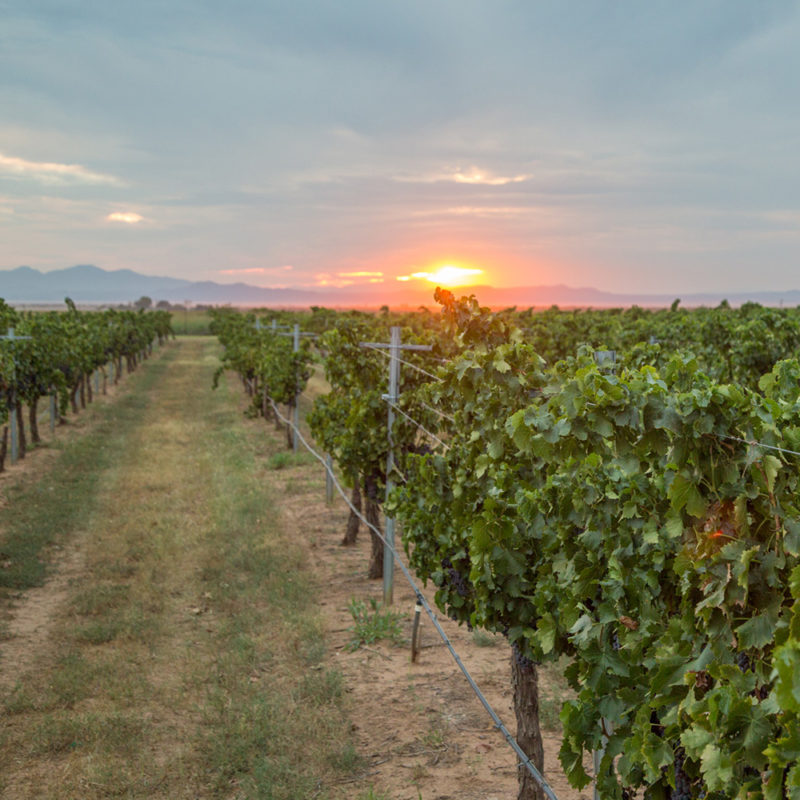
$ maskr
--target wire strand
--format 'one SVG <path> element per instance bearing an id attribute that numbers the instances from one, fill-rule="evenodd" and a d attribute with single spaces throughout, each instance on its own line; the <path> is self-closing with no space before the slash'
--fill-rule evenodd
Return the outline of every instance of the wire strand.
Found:
<path id="1" fill-rule="evenodd" d="M 325 460 L 306 440 L 293 422 L 282 416 L 274 402 L 269 398 L 276 415 L 295 430 L 298 438 L 307 450 L 322 464 L 337 490 L 351 510 L 383 543 L 389 550 L 415 594 L 418 601 L 423 607 L 460 670 L 498 729 L 515 752 L 522 763 L 540 786 L 550 800 L 558 800 L 548 782 L 523 750 L 492 707 L 465 666 L 446 633 L 441 626 L 435 613 L 414 581 L 413 577 L 396 550 L 385 538 L 380 530 L 369 522 L 364 515 L 355 508 Z"/>
<path id="2" fill-rule="evenodd" d="M 748 440 L 743 438 L 722 434 L 714 434 L 719 438 L 747 444 L 750 446 L 756 446 L 775 451 L 789 455 L 800 456 L 800 452 L 760 442 L 756 440 Z"/>
<path id="3" fill-rule="evenodd" d="M 432 373 L 417 365 L 398 356 L 394 356 L 399 362 L 406 365 L 439 382 L 443 382 L 442 378 Z M 390 359 L 393 357 L 391 353 L 386 351 L 386 349 L 370 343 L 364 343 L 364 347 L 378 352 Z"/>
<path id="4" fill-rule="evenodd" d="M 414 424 L 427 435 L 441 445 L 448 451 L 451 447 L 443 441 L 437 436 L 428 430 L 423 425 L 413 418 L 393 402 L 387 398 L 385 398 L 388 405 Z"/>
<path id="5" fill-rule="evenodd" d="M 426 409 L 432 412 L 437 414 L 441 417 L 450 421 L 454 423 L 456 422 L 455 417 L 444 412 L 419 400 L 416 400 L 417 403 Z"/>

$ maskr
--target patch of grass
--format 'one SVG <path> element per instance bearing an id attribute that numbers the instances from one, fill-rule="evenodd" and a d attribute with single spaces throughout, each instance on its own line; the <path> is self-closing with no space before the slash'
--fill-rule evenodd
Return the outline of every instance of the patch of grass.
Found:
<path id="1" fill-rule="evenodd" d="M 322 670 L 304 675 L 297 690 L 297 698 L 299 702 L 307 703 L 316 707 L 339 703 L 344 695 L 344 687 L 341 673 L 336 670 Z"/>
<path id="2" fill-rule="evenodd" d="M 472 634 L 472 642 L 478 647 L 495 647 L 498 643 L 498 639 L 497 635 L 479 629 L 475 629 Z"/>
<path id="3" fill-rule="evenodd" d="M 402 613 L 382 608 L 373 597 L 368 605 L 363 601 L 352 599 L 348 605 L 348 609 L 353 617 L 354 624 L 349 630 L 354 634 L 347 648 L 352 651 L 363 645 L 368 645 L 380 640 L 388 640 L 395 644 L 403 644 L 404 638 L 400 622 L 406 615 Z"/>
<path id="4" fill-rule="evenodd" d="M 111 610 L 117 609 L 125 603 L 129 593 L 128 585 L 100 584 L 88 588 L 73 597 L 70 604 L 74 613 L 83 616 L 98 616 L 106 614 Z"/>
<path id="5" fill-rule="evenodd" d="M 137 641 L 149 645 L 153 643 L 163 629 L 156 612 L 151 609 L 146 608 L 137 603 L 132 603 L 122 608 L 105 614 L 83 625 L 79 625 L 74 628 L 73 635 L 76 641 L 94 645 L 104 644 L 113 641 L 118 638 L 122 638 L 128 641 Z"/>
<path id="6" fill-rule="evenodd" d="M 545 729 L 552 731 L 561 731 L 560 713 L 564 703 L 575 695 L 564 676 L 564 670 L 568 662 L 564 657 L 557 662 L 539 667 L 539 715 L 540 725 Z"/>
<path id="7" fill-rule="evenodd" d="M 318 463 L 315 457 L 306 451 L 302 450 L 296 453 L 284 450 L 272 454 L 267 461 L 267 467 L 272 470 L 278 470 L 294 466 L 305 466 Z"/>
<path id="8" fill-rule="evenodd" d="M 42 584 L 47 574 L 47 561 L 43 554 L 44 549 L 62 540 L 85 523 L 96 507 L 97 491 L 100 478 L 112 465 L 128 431 L 143 421 L 146 407 L 138 392 L 145 392 L 158 382 L 166 367 L 162 359 L 126 379 L 136 386 L 138 391 L 122 395 L 114 403 L 92 406 L 80 413 L 94 418 L 95 423 L 87 432 L 63 447 L 48 479 L 37 481 L 29 486 L 13 486 L 9 491 L 9 503 L 0 513 L 0 527 L 6 532 L 0 544 L 0 560 L 4 562 L 4 568 L 0 570 L 0 589 L 25 589 Z"/>
<path id="9" fill-rule="evenodd" d="M 374 787 L 371 787 L 357 796 L 357 800 L 392 800 L 389 794 L 384 792 L 380 792 L 374 789 Z"/>
<path id="10" fill-rule="evenodd" d="M 33 751 L 38 754 L 55 754 L 77 749 L 92 748 L 108 754 L 115 751 L 128 752 L 138 746 L 144 733 L 145 725 L 143 721 L 133 716 L 116 713 L 106 714 L 88 713 L 79 715 L 55 714 L 45 715 L 33 733 Z"/>
<path id="11" fill-rule="evenodd" d="M 207 310 L 190 309 L 188 310 L 176 310 L 172 311 L 172 327 L 176 334 L 180 336 L 206 336 L 210 334 L 211 315 Z"/>
<path id="12" fill-rule="evenodd" d="M 284 468 L 290 464 L 290 454 L 287 452 L 279 452 L 272 455 L 269 459 L 267 463 L 268 468 L 274 470 L 279 470 Z"/>

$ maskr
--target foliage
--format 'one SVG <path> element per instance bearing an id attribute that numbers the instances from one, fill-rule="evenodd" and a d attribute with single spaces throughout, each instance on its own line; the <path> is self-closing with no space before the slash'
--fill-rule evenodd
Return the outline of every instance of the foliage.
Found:
<path id="1" fill-rule="evenodd" d="M 800 797 L 800 522 L 796 460 L 800 451 L 800 362 L 792 358 L 800 341 L 798 310 L 722 304 L 716 309 L 652 311 L 638 308 L 597 311 L 490 312 L 475 301 L 437 289 L 442 315 L 333 315 L 317 308 L 311 316 L 329 327 L 319 342 L 332 392 L 316 402 L 310 421 L 316 438 L 352 480 L 369 481 L 373 499 L 383 490 L 390 437 L 400 482 L 387 507 L 401 521 L 408 556 L 420 576 L 435 583 L 437 605 L 462 623 L 507 637 L 519 658 L 537 662 L 564 660 L 574 697 L 564 704 L 561 761 L 573 786 L 585 786 L 584 754 L 604 749 L 598 785 L 603 796 L 619 798 L 641 788 L 646 798 Z M 386 342 L 390 323 L 403 323 L 403 341 L 430 342 L 443 367 L 409 353 L 402 356 L 425 370 L 402 370 L 401 406 L 416 423 L 402 417 L 386 431 L 386 359 L 360 345 L 363 341 Z M 600 359 L 600 351 L 614 351 L 614 360 Z"/>

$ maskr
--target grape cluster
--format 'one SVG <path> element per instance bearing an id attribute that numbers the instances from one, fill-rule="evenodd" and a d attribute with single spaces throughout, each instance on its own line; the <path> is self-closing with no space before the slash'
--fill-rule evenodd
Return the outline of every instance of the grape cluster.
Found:
<path id="1" fill-rule="evenodd" d="M 745 673 L 752 670 L 752 664 L 750 659 L 745 652 L 738 652 L 735 659 L 735 663 L 742 673 Z"/>
<path id="2" fill-rule="evenodd" d="M 520 649 L 515 642 L 512 646 L 512 653 L 515 664 L 519 667 L 520 670 L 530 670 L 536 666 L 536 662 L 523 655 Z"/>
<path id="3" fill-rule="evenodd" d="M 685 753 L 682 747 L 675 750 L 674 765 L 675 788 L 671 791 L 670 800 L 691 800 L 691 781 L 684 771 Z"/>
<path id="4" fill-rule="evenodd" d="M 613 630 L 611 637 L 611 644 L 614 651 L 619 651 L 621 646 L 617 630 Z"/>
<path id="5" fill-rule="evenodd" d="M 472 586 L 468 579 L 459 571 L 453 565 L 449 558 L 445 558 L 442 562 L 442 566 L 447 575 L 447 581 L 452 589 L 456 591 L 459 596 L 466 598 L 472 596 Z"/>

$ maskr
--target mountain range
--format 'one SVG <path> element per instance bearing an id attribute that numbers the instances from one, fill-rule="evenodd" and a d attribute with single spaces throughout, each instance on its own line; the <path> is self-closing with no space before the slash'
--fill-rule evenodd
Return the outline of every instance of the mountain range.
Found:
<path id="1" fill-rule="evenodd" d="M 384 304 L 394 307 L 434 307 L 433 286 L 393 285 L 390 290 L 385 286 L 354 286 L 318 289 L 290 288 L 277 289 L 257 287 L 243 283 L 221 284 L 209 281 L 195 282 L 176 278 L 144 275 L 127 269 L 108 271 L 92 265 L 78 265 L 44 273 L 26 266 L 0 272 L 0 297 L 11 303 L 60 303 L 68 296 L 78 303 L 99 304 L 131 303 L 143 296 L 149 296 L 154 303 L 163 300 L 174 303 L 263 307 L 308 307 L 313 305 L 337 308 L 377 308 Z M 547 307 L 554 305 L 573 307 L 624 307 L 634 305 L 653 307 L 669 306 L 678 295 L 608 292 L 589 287 L 578 288 L 561 285 L 505 288 L 475 286 L 453 290 L 457 295 L 474 294 L 482 305 L 494 307 Z M 800 290 L 738 293 L 711 292 L 680 295 L 682 306 L 718 305 L 725 298 L 734 306 L 749 301 L 772 306 L 800 306 Z"/>

